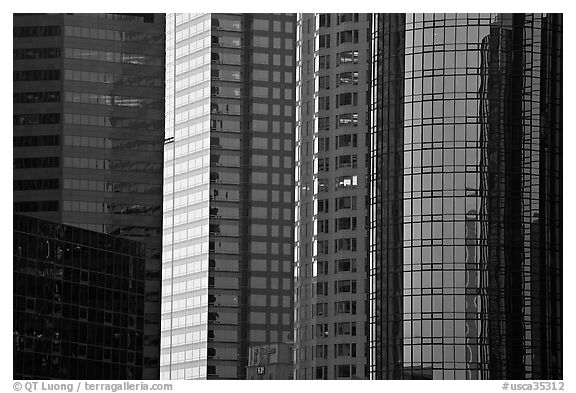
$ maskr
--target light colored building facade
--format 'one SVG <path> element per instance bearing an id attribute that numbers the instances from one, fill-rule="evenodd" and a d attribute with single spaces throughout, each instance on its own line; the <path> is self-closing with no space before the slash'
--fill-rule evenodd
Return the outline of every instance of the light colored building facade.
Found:
<path id="1" fill-rule="evenodd" d="M 167 16 L 166 139 L 165 143 L 161 363 L 161 379 L 245 379 L 249 347 L 270 342 L 284 342 L 291 339 L 293 295 L 292 267 L 293 183 L 293 152 L 295 61 L 295 14 L 172 14 Z"/>
<path id="2" fill-rule="evenodd" d="M 366 377 L 367 271 L 367 212 L 366 199 L 368 192 L 366 183 L 369 134 L 367 92 L 369 88 L 370 32 L 370 14 L 300 14 L 298 21 L 296 156 L 296 171 L 295 286 L 295 379 L 345 379 Z"/>

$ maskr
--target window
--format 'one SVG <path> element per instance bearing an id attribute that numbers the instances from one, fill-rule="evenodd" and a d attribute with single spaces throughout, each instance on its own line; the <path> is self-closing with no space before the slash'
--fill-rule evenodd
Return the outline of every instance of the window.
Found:
<path id="1" fill-rule="evenodd" d="M 358 43 L 358 30 L 354 29 L 355 30 L 348 30 L 337 33 L 337 40 L 338 44 L 353 43 Z"/>
<path id="2" fill-rule="evenodd" d="M 328 96 L 324 97 L 319 97 L 318 102 L 319 110 L 329 110 L 330 108 L 330 97 Z"/>
<path id="3" fill-rule="evenodd" d="M 319 69 L 329 69 L 330 67 L 330 55 L 321 55 L 323 56 L 319 56 Z"/>
<path id="4" fill-rule="evenodd" d="M 56 124 L 60 123 L 60 113 L 44 113 L 42 114 L 29 114 L 13 115 L 13 125 L 27 125 L 50 124 Z"/>
<path id="5" fill-rule="evenodd" d="M 101 170 L 106 170 L 114 167 L 117 165 L 126 170 L 149 171 L 161 171 L 162 167 L 161 163 L 155 163 L 143 161 L 128 161 L 120 160 L 98 159 L 74 157 L 64 157 L 64 167 L 75 168 L 85 168 Z"/>
<path id="6" fill-rule="evenodd" d="M 122 30 L 101 29 L 67 25 L 64 29 L 64 35 L 72 37 L 106 40 L 126 42 L 144 42 L 152 44 L 161 44 L 164 40 L 164 36 L 157 34 L 152 34 L 133 32 Z"/>
<path id="7" fill-rule="evenodd" d="M 319 48 L 330 48 L 330 34 L 326 34 L 324 35 L 319 35 L 318 40 L 319 38 Z"/>
<path id="8" fill-rule="evenodd" d="M 28 104 L 40 102 L 60 102 L 60 91 L 41 91 L 43 92 L 23 93 L 13 93 L 13 102 L 20 104 Z"/>
<path id="9" fill-rule="evenodd" d="M 29 136 L 13 137 L 13 146 L 16 147 L 41 146 L 55 146 L 60 144 L 60 135 L 43 135 L 41 136 Z"/>
<path id="10" fill-rule="evenodd" d="M 357 166 L 357 155 L 343 155 L 335 158 L 336 164 L 336 169 L 347 168 L 356 168 Z"/>
<path id="11" fill-rule="evenodd" d="M 337 127 L 353 126 L 357 126 L 358 124 L 358 114 L 356 113 L 349 113 L 345 114 L 337 115 L 336 118 Z"/>
<path id="12" fill-rule="evenodd" d="M 20 212 L 43 211 L 55 211 L 59 210 L 59 201 L 55 200 L 56 201 L 43 201 L 21 202 L 14 202 L 13 207 L 13 212 Z"/>
<path id="13" fill-rule="evenodd" d="M 223 70 L 211 69 L 211 78 L 215 80 L 232 81 L 240 81 L 240 73 L 235 71 Z M 255 70 L 252 76 L 255 80 L 267 80 L 268 76 L 267 71 Z"/>
<path id="14" fill-rule="evenodd" d="M 253 30 L 259 30 L 268 31 L 269 29 L 269 21 L 264 19 L 253 19 L 253 27 L 252 25 Z"/>
<path id="15" fill-rule="evenodd" d="M 315 379 L 320 380 L 326 380 L 328 379 L 327 366 L 320 366 L 314 368 L 314 375 Z"/>
<path id="16" fill-rule="evenodd" d="M 325 275 L 329 274 L 329 266 L 328 261 L 319 261 L 317 262 L 316 263 L 316 268 L 317 270 L 316 275 Z"/>
<path id="17" fill-rule="evenodd" d="M 320 76 L 318 80 L 319 80 L 319 89 L 329 89 L 330 87 L 330 77 L 328 76 Z"/>
<path id="18" fill-rule="evenodd" d="M 212 45 L 214 46 L 229 47 L 237 48 L 241 47 L 241 41 L 240 37 L 218 36 L 212 36 Z"/>
<path id="19" fill-rule="evenodd" d="M 335 189 L 346 188 L 352 187 L 352 188 L 357 186 L 357 175 L 352 175 L 354 176 L 341 176 L 336 178 L 336 180 Z"/>
<path id="20" fill-rule="evenodd" d="M 13 59 L 16 60 L 27 59 L 50 58 L 60 58 L 61 52 L 60 48 L 26 48 L 22 49 L 13 49 Z"/>
<path id="21" fill-rule="evenodd" d="M 71 124 L 99 127 L 114 127 L 123 128 L 140 129 L 153 130 L 162 129 L 164 125 L 162 120 L 149 120 L 140 118 L 132 117 L 101 116 L 70 113 L 64 113 L 64 123 Z M 58 120 L 60 115 L 56 113 Z"/>
<path id="22" fill-rule="evenodd" d="M 357 64 L 358 62 L 358 51 L 344 51 L 346 52 L 341 52 L 337 54 L 337 66 L 344 64 Z"/>
<path id="23" fill-rule="evenodd" d="M 59 179 L 40 179 L 18 180 L 13 180 L 13 191 L 30 190 L 53 189 L 59 189 Z"/>
<path id="24" fill-rule="evenodd" d="M 319 19 L 319 27 L 330 27 L 330 14 L 320 14 Z"/>
<path id="25" fill-rule="evenodd" d="M 221 29 L 230 30 L 240 31 L 242 26 L 241 25 L 241 21 L 237 20 L 232 20 L 222 19 L 212 18 L 211 23 L 212 21 L 212 27 L 219 30 Z"/>
<path id="26" fill-rule="evenodd" d="M 29 70 L 25 71 L 13 71 L 13 81 L 16 82 L 23 81 L 46 80 L 60 80 L 61 75 L 59 70 Z"/>
<path id="27" fill-rule="evenodd" d="M 265 48 L 269 46 L 269 39 L 268 37 L 258 36 L 254 36 L 253 39 L 253 46 L 256 47 L 265 47 Z"/>
<path id="28" fill-rule="evenodd" d="M 266 53 L 259 53 L 255 52 L 253 55 L 253 56 L 252 60 L 254 64 L 265 64 L 265 65 L 269 64 L 269 55 Z"/>
<path id="29" fill-rule="evenodd" d="M 13 37 L 39 37 L 58 36 L 61 34 L 61 30 L 60 26 L 56 25 L 51 25 L 47 26 L 29 26 L 13 27 Z"/>
<path id="30" fill-rule="evenodd" d="M 335 294 L 344 293 L 356 293 L 356 281 L 354 280 L 339 280 L 334 283 L 335 289 Z"/>
<path id="31" fill-rule="evenodd" d="M 319 118 L 318 119 L 318 130 L 329 130 L 329 117 L 321 117 Z"/>
<path id="32" fill-rule="evenodd" d="M 162 144 L 157 142 L 135 141 L 123 141 L 113 138 L 91 137 L 72 135 L 67 135 L 64 139 L 64 144 L 68 146 L 76 146 L 96 148 L 117 149 L 135 151 L 158 151 L 162 149 Z M 50 144 L 59 144 L 59 137 L 57 136 L 55 143 L 47 143 Z M 52 135 L 50 138 L 53 141 Z"/>
<path id="33" fill-rule="evenodd" d="M 142 65 L 163 66 L 164 64 L 164 58 L 160 56 L 155 56 L 145 55 L 138 53 L 115 52 L 81 48 L 64 48 L 64 54 L 66 58 L 72 58 L 81 60 L 96 61 L 110 62 L 132 64 Z M 58 48 L 58 57 L 60 57 Z"/>
<path id="34" fill-rule="evenodd" d="M 123 107 L 152 108 L 158 109 L 164 106 L 163 100 L 148 98 L 143 98 L 131 96 L 126 96 L 102 94 L 98 94 L 74 92 L 64 92 L 64 101 L 68 102 L 92 104 L 95 105 L 105 105 Z M 218 94 L 223 95 L 229 92 L 230 88 L 218 87 L 212 86 L 212 94 L 214 95 Z M 45 98 L 46 99 L 60 100 L 59 92 L 57 95 Z M 222 90 L 222 94 L 220 94 L 220 90 Z"/>
<path id="35" fill-rule="evenodd" d="M 356 357 L 356 344 L 342 343 L 338 344 L 335 344 L 335 356 L 338 357 Z"/>
<path id="36" fill-rule="evenodd" d="M 314 284 L 315 288 L 315 292 L 316 296 L 327 296 L 328 294 L 328 283 L 326 282 L 318 282 Z"/>
<path id="37" fill-rule="evenodd" d="M 327 138 L 319 138 L 318 141 L 318 151 L 329 151 L 329 137 L 325 137 Z"/>
<path id="38" fill-rule="evenodd" d="M 335 302 L 335 313 L 336 315 L 341 314 L 351 314 L 355 315 L 356 313 L 356 302 L 354 301 L 348 300 L 346 301 L 341 301 Z"/>
<path id="39" fill-rule="evenodd" d="M 30 157 L 26 158 L 13 158 L 13 168 L 16 169 L 43 168 L 54 168 L 60 166 L 60 157 Z"/>
<path id="40" fill-rule="evenodd" d="M 323 358 L 327 358 L 328 354 L 327 348 L 328 349 L 327 345 L 316 345 L 315 350 L 315 357 L 318 358 L 322 359 Z"/>
<path id="41" fill-rule="evenodd" d="M 352 210 L 356 210 L 357 206 L 357 197 L 355 196 L 343 196 L 345 197 L 340 197 L 335 199 L 335 204 L 336 208 L 335 209 L 336 211 L 340 210 L 344 210 L 348 209 Z"/>
<path id="42" fill-rule="evenodd" d="M 329 171 L 329 158 L 319 158 L 318 161 L 318 171 L 320 172 Z"/>
<path id="43" fill-rule="evenodd" d="M 262 103 L 252 103 L 252 113 L 257 114 L 262 114 L 264 115 L 269 113 L 269 108 L 268 104 Z M 215 103 L 211 103 L 211 114 L 222 114 L 224 113 L 229 114 L 230 107 L 228 103 L 224 107 L 224 104 L 219 105 Z"/>
<path id="44" fill-rule="evenodd" d="M 328 190 L 328 179 L 324 178 L 322 178 L 317 180 L 318 187 L 317 189 L 317 193 L 323 192 L 327 192 Z"/>
<path id="45" fill-rule="evenodd" d="M 336 98 L 336 107 L 338 107 L 348 105 L 358 105 L 358 95 L 355 91 L 354 93 L 342 93 L 337 95 Z"/>
<path id="46" fill-rule="evenodd" d="M 347 22 L 358 22 L 359 18 L 359 14 L 357 13 L 340 13 L 342 14 L 338 14 L 337 18 L 338 24 L 339 24 Z"/>
<path id="47" fill-rule="evenodd" d="M 338 378 L 350 378 L 352 375 L 351 371 L 351 367 L 354 367 L 355 370 L 355 366 L 347 365 L 335 365 L 334 368 L 335 377 Z"/>
<path id="48" fill-rule="evenodd" d="M 240 64 L 241 62 L 241 57 L 239 54 L 231 53 L 219 53 L 213 52 L 211 55 L 211 61 L 216 63 L 227 64 Z M 224 72 L 229 72 L 231 71 L 227 71 L 221 70 Z"/>
<path id="49" fill-rule="evenodd" d="M 342 272 L 356 272 L 356 259 L 339 259 L 337 260 L 336 261 L 336 271 L 337 273 Z"/>
<path id="50" fill-rule="evenodd" d="M 335 246 L 335 252 L 344 251 L 356 251 L 357 249 L 357 243 L 356 238 L 345 238 L 341 239 L 338 239 L 334 240 Z"/>
<path id="51" fill-rule="evenodd" d="M 355 217 L 342 217 L 340 218 L 336 218 L 335 221 L 335 231 L 350 230 L 356 230 L 357 224 L 357 218 Z"/>
<path id="52" fill-rule="evenodd" d="M 328 220 L 319 220 L 316 222 L 317 226 L 317 232 L 320 233 L 329 233 L 329 229 Z"/>
<path id="53" fill-rule="evenodd" d="M 318 337 L 328 337 L 329 332 L 328 329 L 328 324 L 319 324 L 315 325 L 315 336 Z"/>
<path id="54" fill-rule="evenodd" d="M 334 324 L 335 336 L 356 336 L 356 322 L 340 322 Z"/>
<path id="55" fill-rule="evenodd" d="M 326 213 L 329 211 L 328 204 L 328 200 L 326 199 L 319 199 L 318 201 L 317 199 L 318 213 Z"/>
<path id="56" fill-rule="evenodd" d="M 336 137 L 336 149 L 347 147 L 357 147 L 357 135 L 355 134 L 343 134 L 345 135 L 340 135 Z"/>
<path id="57" fill-rule="evenodd" d="M 341 85 L 358 85 L 358 73 L 359 72 L 356 71 L 352 72 L 346 72 L 338 74 L 336 79 L 336 83 L 337 87 Z"/>
<path id="58" fill-rule="evenodd" d="M 328 244 L 328 240 L 319 240 L 321 241 L 317 241 L 318 250 L 318 254 L 327 254 L 329 253 Z"/>
<path id="59" fill-rule="evenodd" d="M 318 303 L 314 305 L 313 306 L 314 314 L 317 316 L 328 316 L 328 303 Z"/>

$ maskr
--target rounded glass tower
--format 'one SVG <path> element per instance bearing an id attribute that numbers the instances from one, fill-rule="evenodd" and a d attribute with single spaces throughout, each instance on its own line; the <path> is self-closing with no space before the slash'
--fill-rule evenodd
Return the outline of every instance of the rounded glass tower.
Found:
<path id="1" fill-rule="evenodd" d="M 375 15 L 373 24 L 372 141 L 370 288 L 371 324 L 370 339 L 371 377 L 377 379 L 561 379 L 561 131 L 561 16 L 552 14 L 446 14 L 412 15 Z"/>

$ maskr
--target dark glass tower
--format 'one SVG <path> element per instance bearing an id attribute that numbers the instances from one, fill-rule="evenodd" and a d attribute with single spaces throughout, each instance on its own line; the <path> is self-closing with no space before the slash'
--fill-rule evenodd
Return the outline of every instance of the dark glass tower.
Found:
<path id="1" fill-rule="evenodd" d="M 374 15 L 373 33 L 372 136 L 370 318 L 371 377 L 375 379 L 562 379 L 562 14 L 464 14 L 406 15 Z"/>
<path id="2" fill-rule="evenodd" d="M 270 343 L 285 343 L 292 339 L 293 319 L 293 277 L 292 272 L 294 205 L 293 143 L 295 82 L 295 14 L 168 14 L 167 19 L 167 52 L 165 173 L 162 312 L 161 379 L 245 379 L 249 348 Z"/>
<path id="3" fill-rule="evenodd" d="M 160 296 L 163 144 L 164 136 L 164 86 L 165 18 L 163 14 L 16 14 L 14 20 L 14 211 L 65 224 L 145 242 L 147 246 L 145 269 L 144 339 L 143 378 L 152 379 L 159 377 Z"/>
<path id="4" fill-rule="evenodd" d="M 143 243 L 101 233 L 64 225 L 23 215 L 14 214 L 13 275 L 14 279 L 13 324 L 13 378 L 19 379 L 142 379 L 144 375 L 143 349 L 144 321 L 143 315 L 145 294 L 144 283 L 146 247 Z"/>

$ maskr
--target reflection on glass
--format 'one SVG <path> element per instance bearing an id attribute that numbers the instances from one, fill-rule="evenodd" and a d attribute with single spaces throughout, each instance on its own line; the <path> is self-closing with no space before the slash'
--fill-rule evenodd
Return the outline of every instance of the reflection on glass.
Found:
<path id="1" fill-rule="evenodd" d="M 560 306 L 555 300 L 558 291 L 541 282 L 559 280 L 559 253 L 549 254 L 545 262 L 538 259 L 540 247 L 558 247 L 556 223 L 536 221 L 549 209 L 555 212 L 560 202 L 543 184 L 556 184 L 560 167 L 552 165 L 560 151 L 561 121 L 542 124 L 543 100 L 560 101 L 557 90 L 536 88 L 552 75 L 559 76 L 561 55 L 543 43 L 558 43 L 561 23 L 559 15 L 519 14 L 450 15 L 382 15 L 375 17 L 374 42 L 385 54 L 375 54 L 373 166 L 373 237 L 382 249 L 371 252 L 373 268 L 377 267 L 372 305 L 378 313 L 373 323 L 371 350 L 373 377 L 388 379 L 450 379 L 553 378 L 561 375 Z M 548 141 L 557 149 L 550 155 L 542 155 L 543 134 L 557 135 Z M 549 270 L 537 279 L 526 272 L 542 269 L 543 263 Z M 389 53 L 404 53 L 403 62 L 392 62 Z M 549 234 L 549 241 L 532 237 L 541 230 Z M 525 62 L 513 54 L 520 52 L 530 59 Z M 397 220 L 403 223 L 402 233 L 395 231 Z M 398 244 L 402 244 L 402 258 L 396 258 Z M 399 296 L 390 291 L 390 285 L 397 285 Z M 562 220 L 557 213 L 547 219 Z"/>

